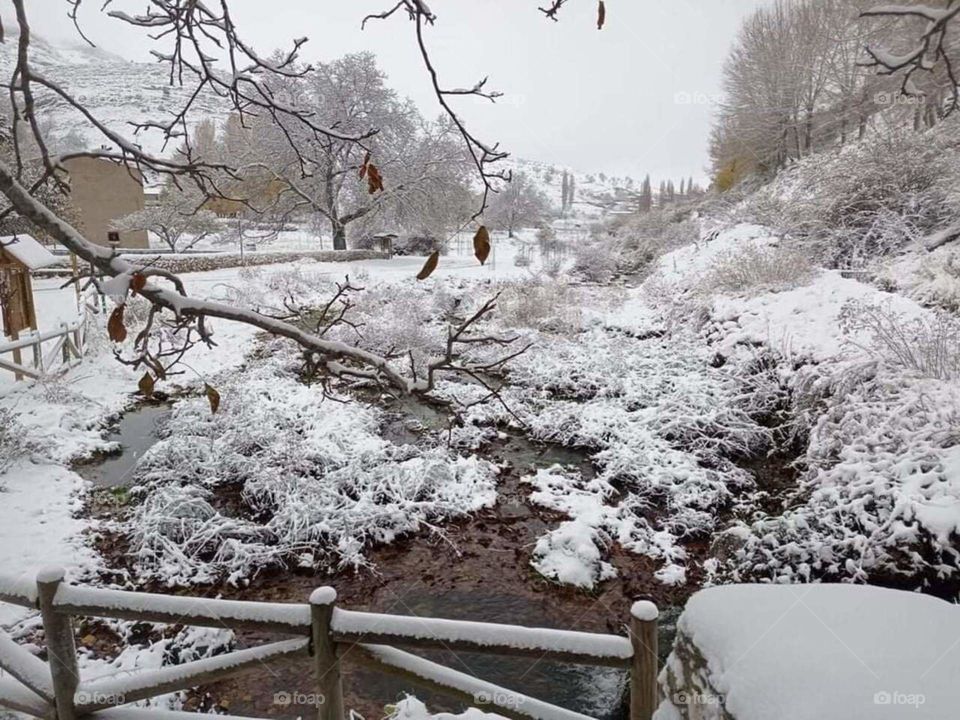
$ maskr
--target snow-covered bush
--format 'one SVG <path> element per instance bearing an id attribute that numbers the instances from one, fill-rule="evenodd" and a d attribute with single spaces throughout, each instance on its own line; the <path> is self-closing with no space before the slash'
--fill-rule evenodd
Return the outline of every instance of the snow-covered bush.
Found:
<path id="1" fill-rule="evenodd" d="M 957 150 L 947 130 L 922 133 L 904 131 L 872 134 L 862 141 L 835 151 L 811 155 L 784 172 L 753 201 L 745 204 L 746 213 L 754 206 L 767 208 L 765 221 L 773 221 L 776 228 L 797 238 L 814 243 L 831 263 L 840 266 L 859 266 L 875 257 L 892 253 L 941 227 L 955 216 L 959 208 L 954 188 L 960 177 Z"/>
<path id="2" fill-rule="evenodd" d="M 573 275 L 589 282 L 600 283 L 606 283 L 613 279 L 617 273 L 619 260 L 618 250 L 611 242 L 594 241 L 576 245 L 573 251 L 574 263 L 571 271 Z"/>
<path id="3" fill-rule="evenodd" d="M 953 316 L 941 311 L 910 318 L 896 312 L 887 304 L 870 303 L 851 301 L 843 307 L 840 318 L 842 328 L 849 334 L 864 333 L 870 338 L 870 347 L 860 348 L 876 355 L 918 377 L 945 380 L 960 380 L 960 322 Z"/>
<path id="4" fill-rule="evenodd" d="M 901 292 L 924 305 L 939 307 L 954 313 L 960 312 L 960 255 L 949 247 L 942 247 L 930 252 L 923 250 L 902 257 L 880 269 L 876 274 L 875 282 L 883 287 Z"/>
<path id="5" fill-rule="evenodd" d="M 205 400 L 182 401 L 176 407 L 160 441 L 146 454 L 137 469 L 136 506 L 124 528 L 133 545 L 138 575 L 170 584 L 217 581 L 242 582 L 264 568 L 295 564 L 313 567 L 357 566 L 365 562 L 364 552 L 373 544 L 389 542 L 401 534 L 432 527 L 436 521 L 474 511 L 495 502 L 496 467 L 475 457 L 459 457 L 440 447 L 429 449 L 394 445 L 379 436 L 380 414 L 361 404 L 324 401 L 321 388 L 304 386 L 291 371 L 296 359 L 274 347 L 271 361 L 218 384 L 223 401 L 217 414 L 211 414 Z"/>
<path id="6" fill-rule="evenodd" d="M 537 488 L 532 501 L 569 515 L 572 523 L 556 528 L 538 542 L 533 565 L 552 578 L 588 587 L 611 572 L 602 559 L 608 539 L 631 551 L 663 561 L 670 572 L 663 577 L 675 583 L 686 555 L 678 541 L 706 537 L 714 529 L 719 513 L 752 491 L 752 476 L 735 466 L 731 459 L 764 451 L 770 443 L 770 431 L 750 416 L 743 403 L 750 394 L 734 369 L 712 367 L 712 353 L 691 334 L 678 334 L 670 338 L 639 340 L 593 327 L 574 339 L 542 338 L 534 348 L 511 365 L 508 400 L 524 420 L 533 439 L 588 449 L 598 474 L 590 479 L 565 469 L 543 472 L 526 480 Z"/>
<path id="7" fill-rule="evenodd" d="M 528 280 L 508 283 L 503 288 L 498 304 L 498 322 L 510 327 L 531 328 L 539 330 L 560 333 L 575 333 L 581 329 L 583 320 L 582 315 L 583 294 L 565 282 L 555 281 Z"/>
<path id="8" fill-rule="evenodd" d="M 809 281 L 815 270 L 807 255 L 799 250 L 780 246 L 762 247 L 755 244 L 748 244 L 719 254 L 713 261 L 703 281 L 705 291 L 717 291 L 732 294 L 761 291 L 780 291 L 800 286 Z"/>
<path id="9" fill-rule="evenodd" d="M 6 408 L 0 408 L 0 478 L 16 462 L 27 458 L 38 449 L 37 442 L 31 439 L 31 433 L 21 423 L 17 414 Z M 2 483 L 0 483 L 0 490 L 2 490 Z"/>
<path id="10" fill-rule="evenodd" d="M 617 251 L 619 268 L 625 272 L 641 272 L 665 252 L 698 240 L 701 232 L 700 222 L 690 207 L 655 209 L 649 212 L 617 218 L 605 228 L 605 235 L 600 235 L 599 242 L 611 246 Z"/>
<path id="11" fill-rule="evenodd" d="M 826 406 L 813 427 L 802 464 L 808 468 L 794 497 L 787 499 L 790 509 L 778 516 L 766 517 L 730 530 L 739 547 L 730 563 L 734 579 L 761 578 L 790 582 L 823 579 L 857 581 L 897 579 L 919 588 L 960 580 L 960 471 L 960 390 L 954 382 L 910 378 L 881 364 L 872 378 L 826 400 Z"/>

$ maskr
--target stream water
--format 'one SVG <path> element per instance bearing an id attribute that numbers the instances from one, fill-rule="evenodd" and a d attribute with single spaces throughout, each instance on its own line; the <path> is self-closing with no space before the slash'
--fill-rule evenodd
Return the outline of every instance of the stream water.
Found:
<path id="1" fill-rule="evenodd" d="M 142 403 L 124 414 L 109 432 L 108 439 L 118 442 L 120 446 L 119 452 L 101 455 L 90 461 L 77 464 L 74 468 L 78 474 L 98 487 L 104 488 L 123 487 L 132 481 L 132 474 L 139 460 L 150 447 L 158 441 L 158 425 L 169 417 L 172 407 L 167 404 Z"/>

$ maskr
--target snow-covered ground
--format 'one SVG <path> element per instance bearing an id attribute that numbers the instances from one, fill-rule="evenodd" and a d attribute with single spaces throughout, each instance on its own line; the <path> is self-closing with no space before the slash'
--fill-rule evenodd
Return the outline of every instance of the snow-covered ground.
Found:
<path id="1" fill-rule="evenodd" d="M 444 520 L 496 503 L 498 468 L 483 458 L 483 448 L 504 424 L 537 440 L 583 448 L 594 472 L 555 465 L 522 478 L 531 502 L 568 516 L 543 532 L 532 551 L 533 569 L 557 582 L 589 589 L 618 573 L 610 559 L 613 545 L 658 562 L 655 579 L 667 586 L 686 584 L 696 563 L 714 580 L 864 580 L 901 574 L 923 583 L 954 580 L 960 567 L 953 540 L 960 532 L 960 466 L 954 429 L 960 419 L 960 387 L 951 365 L 916 349 L 931 344 L 947 320 L 909 299 L 827 270 L 804 269 L 789 286 L 750 275 L 741 289 L 716 282 L 717 267 L 745 252 L 781 253 L 781 241 L 760 226 L 739 226 L 664 254 L 639 288 L 585 286 L 513 263 L 519 244 L 498 239 L 496 260 L 481 267 L 469 254 L 445 256 L 429 281 L 416 282 L 423 257 L 336 264 L 308 261 L 186 275 L 190 293 L 269 310 L 289 296 L 308 305 L 320 304 L 344 275 L 363 287 L 350 316 L 364 325 L 359 340 L 349 328 L 336 328 L 334 336 L 373 349 L 410 349 L 415 363 L 443 349 L 445 319 L 501 292 L 498 311 L 484 327 L 494 334 L 516 334 L 533 346 L 510 364 L 504 403 L 471 404 L 486 392 L 474 384 L 442 382 L 437 394 L 463 407 L 463 424 L 415 446 L 384 440 L 378 408 L 324 400 L 321 387 L 301 384 L 297 350 L 280 341 L 265 341 L 241 324 L 215 323 L 216 348 L 192 352 L 189 371 L 158 388 L 185 390 L 158 442 L 139 465 L 131 519 L 115 527 L 134 543 L 136 576 L 164 583 L 243 582 L 271 564 L 328 567 L 364 564 L 366 548 L 416 530 L 442 531 Z M 76 516 L 85 488 L 69 463 L 110 445 L 103 434 L 111 419 L 135 402 L 136 377 L 113 359 L 102 330 L 94 331 L 90 357 L 61 378 L 7 389 L 0 403 L 37 443 L 0 478 L 0 572 L 19 574 L 55 561 L 91 575 L 100 562 L 82 535 L 90 522 Z M 766 491 L 745 462 L 796 447 L 799 481 L 788 511 L 759 510 Z M 71 312 L 72 292 L 40 285 L 41 316 L 54 323 Z M 246 515 L 225 514 L 212 500 L 218 487 L 241 485 Z M 216 384 L 224 399 L 214 417 L 198 392 L 204 382 Z M 728 540 L 722 556 L 688 552 L 690 541 Z M 413 700 L 397 707 L 398 717 L 427 712 Z"/>

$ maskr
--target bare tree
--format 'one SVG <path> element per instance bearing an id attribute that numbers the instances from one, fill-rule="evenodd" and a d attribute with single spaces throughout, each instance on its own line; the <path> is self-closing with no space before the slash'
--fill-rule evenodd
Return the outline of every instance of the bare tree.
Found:
<path id="1" fill-rule="evenodd" d="M 550 212 L 550 205 L 548 199 L 527 174 L 521 172 L 515 174 L 509 186 L 493 198 L 486 215 L 494 225 L 502 227 L 508 231 L 510 238 L 514 237 L 515 230 L 539 224 L 547 218 Z"/>
<path id="2" fill-rule="evenodd" d="M 170 251 L 175 252 L 188 250 L 211 235 L 218 232 L 222 229 L 212 211 L 198 208 L 197 198 L 174 188 L 166 188 L 161 193 L 157 204 L 127 215 L 113 223 L 113 229 L 121 231 L 138 231 L 142 230 L 154 233 Z"/>

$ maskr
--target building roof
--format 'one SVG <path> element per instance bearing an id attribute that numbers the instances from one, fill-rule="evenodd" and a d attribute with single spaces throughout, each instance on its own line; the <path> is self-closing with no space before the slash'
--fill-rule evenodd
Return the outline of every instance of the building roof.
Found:
<path id="1" fill-rule="evenodd" d="M 34 238 L 25 234 L 0 237 L 0 249 L 30 270 L 34 270 L 56 264 L 58 259 Z"/>

